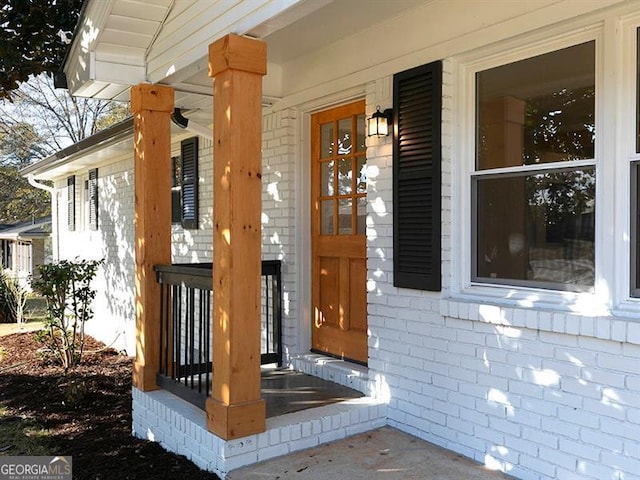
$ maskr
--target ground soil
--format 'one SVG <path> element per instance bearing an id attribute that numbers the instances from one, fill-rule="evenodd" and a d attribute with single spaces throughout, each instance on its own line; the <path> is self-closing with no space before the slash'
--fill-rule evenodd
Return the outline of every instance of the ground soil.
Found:
<path id="1" fill-rule="evenodd" d="M 158 444 L 134 438 L 131 434 L 131 379 L 132 361 L 92 339 L 88 340 L 83 364 L 65 376 L 60 367 L 38 354 L 42 344 L 36 342 L 34 331 L 0 336 L 0 455 L 72 455 L 74 479 L 104 480 L 109 479 L 160 479 L 216 480 L 218 476 L 200 470 L 184 457 L 167 452 Z"/>

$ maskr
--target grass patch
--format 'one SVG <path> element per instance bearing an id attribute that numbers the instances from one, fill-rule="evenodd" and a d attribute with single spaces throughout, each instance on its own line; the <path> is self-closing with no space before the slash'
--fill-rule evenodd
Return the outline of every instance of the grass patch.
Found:
<path id="1" fill-rule="evenodd" d="M 32 455 L 37 456 L 50 454 L 50 450 L 47 446 L 51 432 L 40 425 L 36 420 L 22 416 L 12 415 L 6 407 L 0 405 L 0 455 Z"/>
<path id="2" fill-rule="evenodd" d="M 21 333 L 39 330 L 45 327 L 41 318 L 37 318 L 35 319 L 30 319 L 23 323 L 0 323 L 0 337 L 16 333 Z"/>

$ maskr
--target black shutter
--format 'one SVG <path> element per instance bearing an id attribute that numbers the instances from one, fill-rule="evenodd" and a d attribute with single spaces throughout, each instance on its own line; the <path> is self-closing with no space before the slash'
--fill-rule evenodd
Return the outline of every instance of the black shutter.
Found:
<path id="1" fill-rule="evenodd" d="M 89 200 L 89 228 L 92 230 L 98 230 L 98 169 L 96 168 L 89 170 L 88 190 Z"/>
<path id="2" fill-rule="evenodd" d="M 71 176 L 67 178 L 67 203 L 68 225 L 68 231 L 74 231 L 76 226 L 75 211 L 75 176 Z"/>
<path id="3" fill-rule="evenodd" d="M 393 205 L 394 227 L 394 286 L 436 291 L 441 290 L 441 120 L 442 98 L 442 63 L 438 61 L 394 75 L 394 120 L 398 130 L 393 141 Z"/>
<path id="4" fill-rule="evenodd" d="M 198 174 L 198 137 L 192 137 L 181 142 L 182 172 L 181 184 L 182 206 L 182 227 L 190 229 L 198 229 L 198 183 L 199 179 Z"/>

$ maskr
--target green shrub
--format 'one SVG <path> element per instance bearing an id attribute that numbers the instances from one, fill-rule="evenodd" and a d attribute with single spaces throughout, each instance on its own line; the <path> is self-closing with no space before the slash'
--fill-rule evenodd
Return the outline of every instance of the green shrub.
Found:
<path id="1" fill-rule="evenodd" d="M 0 323 L 11 323 L 15 322 L 9 305 L 8 294 L 9 296 L 7 285 L 7 276 L 4 272 L 0 270 Z"/>
<path id="2" fill-rule="evenodd" d="M 24 308 L 28 293 L 25 288 L 23 288 L 18 279 L 12 277 L 0 270 L 0 322 L 9 323 L 21 323 L 25 321 L 24 314 Z"/>
<path id="3" fill-rule="evenodd" d="M 59 361 L 66 371 L 80 363 L 83 354 L 85 338 L 84 329 L 85 322 L 93 317 L 92 302 L 97 292 L 90 285 L 96 274 L 98 268 L 102 261 L 90 261 L 86 260 L 72 261 L 63 260 L 58 263 L 39 265 L 40 278 L 32 282 L 33 288 L 45 298 L 47 303 L 47 315 L 44 328 L 39 336 L 47 345 L 48 349 Z"/>

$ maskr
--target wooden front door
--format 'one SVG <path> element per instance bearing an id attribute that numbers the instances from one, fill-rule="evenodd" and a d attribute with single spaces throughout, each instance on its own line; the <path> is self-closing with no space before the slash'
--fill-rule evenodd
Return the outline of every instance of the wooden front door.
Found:
<path id="1" fill-rule="evenodd" d="M 314 350 L 363 363 L 367 361 L 366 236 L 366 163 L 365 140 L 365 101 L 359 101 L 319 113 L 312 116 L 312 242 L 312 346 Z"/>

